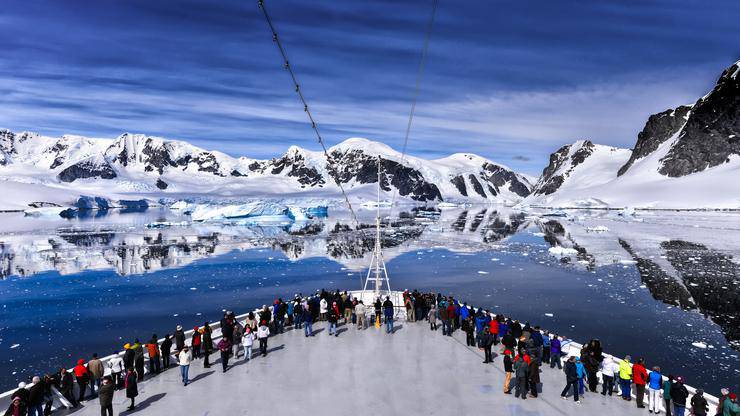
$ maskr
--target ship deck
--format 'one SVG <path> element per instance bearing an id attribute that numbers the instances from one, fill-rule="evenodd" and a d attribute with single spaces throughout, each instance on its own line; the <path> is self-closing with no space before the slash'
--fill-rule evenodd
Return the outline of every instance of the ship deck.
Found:
<path id="1" fill-rule="evenodd" d="M 123 391 L 117 391 L 114 398 L 114 414 L 160 415 L 165 413 L 194 415 L 225 414 L 261 415 L 268 414 L 319 414 L 328 411 L 338 414 L 393 414 L 436 415 L 462 414 L 543 415 L 645 415 L 645 409 L 637 409 L 635 403 L 587 392 L 580 405 L 576 405 L 571 397 L 565 402 L 558 396 L 564 386 L 564 373 L 558 369 L 542 368 L 543 391 L 538 398 L 524 400 L 503 393 L 504 371 L 501 357 L 496 357 L 493 364 L 482 364 L 483 352 L 466 346 L 463 333 L 457 330 L 453 337 L 441 336 L 441 329 L 433 333 L 426 322 L 411 323 L 400 321 L 392 335 L 374 327 L 361 331 L 353 327 L 339 326 L 339 337 L 329 336 L 325 321 L 314 324 L 315 336 L 307 339 L 301 330 L 289 330 L 268 340 L 268 355 L 245 363 L 242 357 L 231 364 L 226 373 L 222 373 L 219 354 L 212 354 L 213 367 L 204 369 L 202 360 L 195 360 L 190 369 L 191 384 L 183 387 L 177 367 L 140 383 L 136 410 L 127 412 L 128 401 Z M 63 410 L 58 414 L 99 415 L 100 409 L 97 400 L 90 400 L 78 409 Z"/>

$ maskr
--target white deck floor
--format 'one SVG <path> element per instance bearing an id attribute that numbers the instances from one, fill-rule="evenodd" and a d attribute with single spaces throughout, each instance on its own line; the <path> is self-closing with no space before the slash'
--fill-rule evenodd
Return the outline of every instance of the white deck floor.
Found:
<path id="1" fill-rule="evenodd" d="M 457 330 L 454 337 L 442 337 L 441 331 L 431 332 L 427 323 L 400 322 L 394 335 L 387 335 L 383 328 L 358 331 L 353 327 L 340 327 L 340 337 L 329 336 L 323 322 L 314 326 L 321 331 L 312 338 L 305 338 L 302 331 L 290 331 L 269 339 L 269 356 L 246 363 L 240 358 L 226 373 L 222 373 L 218 354 L 211 355 L 216 365 L 204 370 L 201 360 L 195 361 L 190 370 L 191 384 L 183 388 L 177 367 L 140 383 L 136 409 L 132 412 L 126 412 L 128 402 L 123 391 L 117 391 L 114 400 L 114 414 L 164 415 L 318 415 L 329 411 L 333 414 L 440 415 L 598 415 L 602 416 L 647 414 L 646 409 L 636 409 L 636 403 L 588 392 L 578 407 L 570 397 L 566 402 L 559 398 L 565 379 L 562 371 L 545 368 L 541 374 L 544 392 L 536 399 L 523 400 L 502 393 L 504 374 L 501 356 L 496 358 L 494 364 L 482 365 L 482 351 L 465 346 L 464 334 Z M 99 415 L 100 409 L 95 400 L 86 402 L 82 408 L 66 411 L 78 415 Z"/>

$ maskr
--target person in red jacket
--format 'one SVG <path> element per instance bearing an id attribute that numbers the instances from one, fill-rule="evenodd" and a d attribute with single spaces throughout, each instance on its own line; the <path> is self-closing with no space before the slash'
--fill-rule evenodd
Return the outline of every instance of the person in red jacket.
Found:
<path id="1" fill-rule="evenodd" d="M 635 385 L 636 395 L 636 403 L 638 408 L 645 408 L 643 402 L 645 391 L 645 387 L 648 380 L 648 375 L 644 363 L 644 359 L 640 358 L 632 367 L 633 376 L 633 380 Z"/>
<path id="2" fill-rule="evenodd" d="M 193 353 L 193 356 L 195 359 L 200 358 L 201 346 L 201 332 L 200 332 L 198 327 L 196 325 L 194 328 L 193 335 L 191 341 L 191 345 Z"/>
<path id="3" fill-rule="evenodd" d="M 78 401 L 80 402 L 84 400 L 87 386 L 90 379 L 90 375 L 86 366 L 84 359 L 79 359 L 77 364 L 73 370 L 78 384 L 79 390 L 79 394 Z"/>
<path id="4" fill-rule="evenodd" d="M 456 309 L 454 304 L 451 300 L 447 307 L 447 322 L 448 322 L 447 326 L 448 332 L 446 335 L 451 336 L 454 329 L 453 324 L 455 322 L 456 318 Z"/>
<path id="5" fill-rule="evenodd" d="M 494 345 L 498 345 L 498 339 L 499 327 L 497 317 L 494 316 L 494 319 L 491 320 L 489 326 L 489 331 L 490 333 L 493 337 L 493 341 Z"/>

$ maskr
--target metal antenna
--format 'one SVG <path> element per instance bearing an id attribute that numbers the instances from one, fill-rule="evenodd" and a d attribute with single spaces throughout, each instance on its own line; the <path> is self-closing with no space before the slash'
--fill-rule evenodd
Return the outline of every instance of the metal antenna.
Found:
<path id="1" fill-rule="evenodd" d="M 379 298 L 384 281 L 390 294 L 391 290 L 388 275 L 382 252 L 380 225 L 380 202 L 381 180 L 381 158 L 379 154 L 377 160 L 377 169 L 378 173 L 377 182 L 376 233 L 374 249 L 363 289 L 363 292 L 367 290 L 368 285 L 371 281 L 371 274 L 374 274 L 374 298 Z"/>

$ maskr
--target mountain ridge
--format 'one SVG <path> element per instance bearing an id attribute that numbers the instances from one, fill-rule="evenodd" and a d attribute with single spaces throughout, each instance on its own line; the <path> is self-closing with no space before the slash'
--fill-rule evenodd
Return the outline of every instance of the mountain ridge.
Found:
<path id="1" fill-rule="evenodd" d="M 26 132 L 15 133 L 9 130 L 0 130 L 0 179 L 75 189 L 93 194 L 102 188 L 121 193 L 190 193 L 235 196 L 283 196 L 293 194 L 328 194 L 334 196 L 338 193 L 335 178 L 358 200 L 364 200 L 374 194 L 378 176 L 377 165 L 380 157 L 382 190 L 418 202 L 438 202 L 445 201 L 515 203 L 528 195 L 531 185 L 525 177 L 500 164 L 477 155 L 467 154 L 453 165 L 448 157 L 438 161 L 403 155 L 385 144 L 361 138 L 350 138 L 328 149 L 329 164 L 324 153 L 293 146 L 280 156 L 270 159 L 255 159 L 244 156 L 233 157 L 218 151 L 206 150 L 186 142 L 141 134 L 124 133 L 113 139 L 101 139 L 67 135 L 57 138 Z"/>

